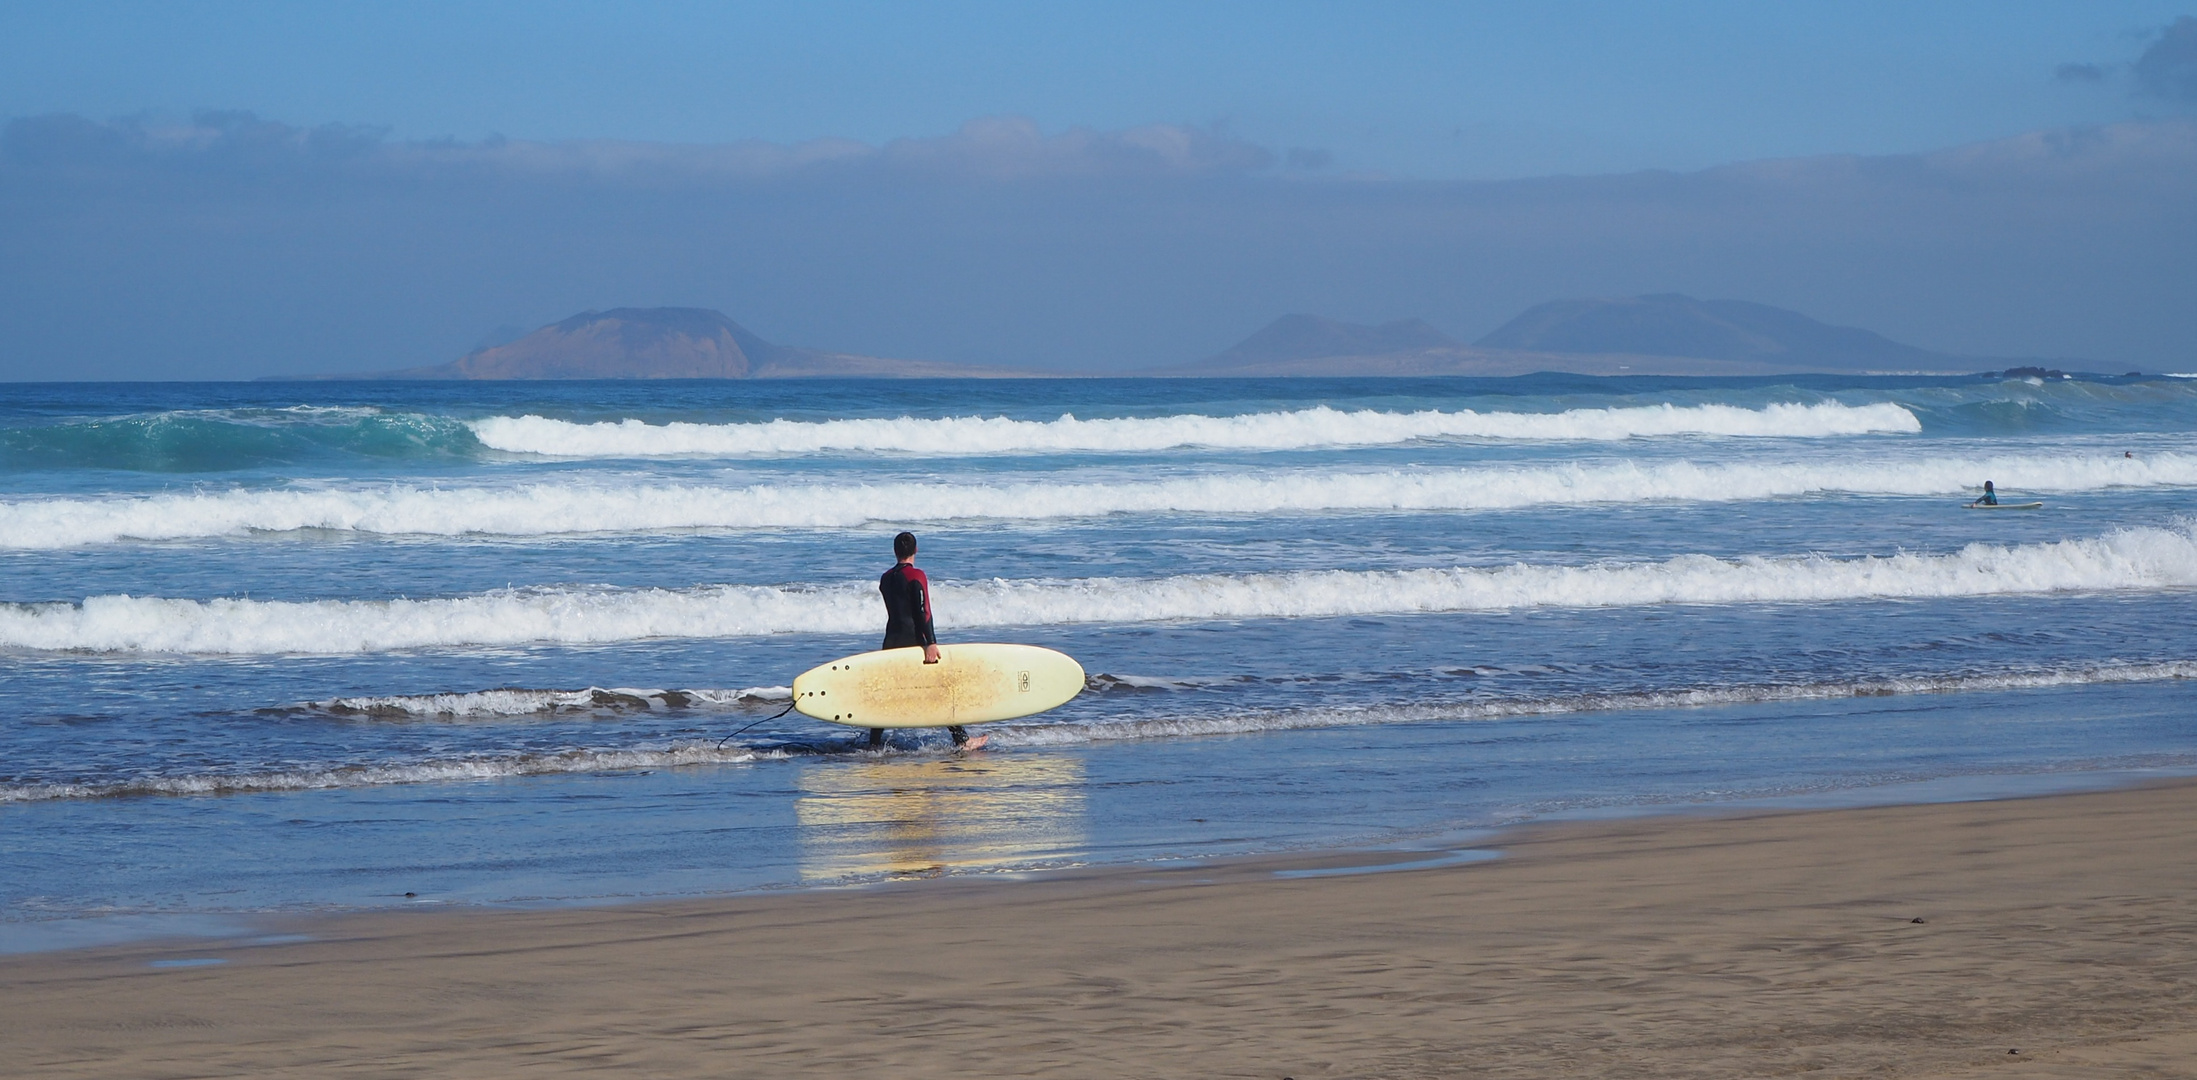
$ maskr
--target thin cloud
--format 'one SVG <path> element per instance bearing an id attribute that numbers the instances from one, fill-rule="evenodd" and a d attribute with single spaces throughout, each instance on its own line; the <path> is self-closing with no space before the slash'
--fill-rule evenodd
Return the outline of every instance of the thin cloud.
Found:
<path id="1" fill-rule="evenodd" d="M 1312 166 L 1209 129 L 1169 126 L 1046 134 L 1025 120 L 978 120 L 948 135 L 876 145 L 830 140 L 791 144 L 397 140 L 371 126 L 302 127 L 229 112 L 173 121 L 40 117 L 10 123 L 0 142 L 0 378 L 227 376 L 412 367 L 455 359 L 497 325 L 538 326 L 586 309 L 663 305 L 719 308 L 772 341 L 908 359 L 1117 371 L 1210 356 L 1287 310 L 1373 324 L 1417 317 L 1467 340 L 1552 297 L 1673 292 L 1754 299 L 1951 353 L 2090 357 L 2122 368 L 2186 363 L 2197 315 L 2186 302 L 2197 243 L 2197 120 L 2175 119 L 2051 131 L 1920 155 L 1808 157 L 1702 170 L 1487 181 L 1391 180 Z"/>
<path id="2" fill-rule="evenodd" d="M 2197 102 L 2197 17 L 2184 15 L 2164 28 L 2158 37 L 2132 65 L 2138 88 L 2144 93 L 2160 99 L 2181 102 Z"/>
<path id="3" fill-rule="evenodd" d="M 162 168 L 275 172 L 498 172 L 531 177 L 700 183 L 781 178 L 823 173 L 867 172 L 945 178 L 1007 180 L 1046 178 L 1174 178 L 1245 174 L 1273 168 L 1278 158 L 1271 151 L 1212 129 L 1160 123 L 1107 133 L 1079 127 L 1048 136 L 1026 117 L 983 117 L 943 136 L 898 139 L 878 147 L 847 139 L 819 139 L 784 145 L 756 140 L 706 145 L 607 140 L 544 142 L 505 139 L 392 141 L 384 128 L 342 125 L 301 128 L 241 112 L 205 112 L 179 123 L 132 117 L 103 123 L 67 114 L 15 119 L 0 134 L 0 160 L 17 169 L 53 171 Z"/>

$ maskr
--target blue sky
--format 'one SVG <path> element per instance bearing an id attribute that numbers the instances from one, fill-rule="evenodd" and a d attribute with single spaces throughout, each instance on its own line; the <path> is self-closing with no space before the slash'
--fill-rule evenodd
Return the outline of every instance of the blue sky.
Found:
<path id="1" fill-rule="evenodd" d="M 716 308 L 780 343 L 914 359 L 1102 372 L 1184 363 L 1216 352 L 1288 312 L 1375 323 L 1416 317 L 1468 342 L 1543 300 L 1670 292 L 1772 304 L 1928 348 L 1980 357 L 2070 359 L 2091 370 L 2191 370 L 2197 354 L 2197 1 L 2094 3 L 979 4 L 0 3 L 0 379 L 236 377 L 412 367 L 454 359 L 502 327 L 535 328 L 582 310 L 665 305 Z"/>
<path id="2" fill-rule="evenodd" d="M 1742 159 L 1828 153 L 1907 153 L 2069 124 L 2107 122 L 2173 110 L 2117 75 L 2162 27 L 2197 4 L 2100 0 L 2048 3 L 1265 3 L 189 3 L 8 4 L 0 13 L 0 116 L 71 112 L 95 118 L 236 108 L 303 125 L 331 122 L 388 126 L 396 138 L 632 139 L 699 143 L 844 137 L 870 142 L 947 133 L 977 116 L 1025 115 L 1050 132 L 1078 125 L 1107 131 L 1153 123 L 1215 125 L 1262 146 L 1326 151 L 1337 169 L 1440 178 L 1698 168 Z M 2115 76 L 2091 82 L 2055 78 L 2066 63 L 2099 65 Z"/>

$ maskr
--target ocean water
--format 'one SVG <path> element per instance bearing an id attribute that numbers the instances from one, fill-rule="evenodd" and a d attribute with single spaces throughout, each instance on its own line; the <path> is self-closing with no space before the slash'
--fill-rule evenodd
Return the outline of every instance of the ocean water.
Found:
<path id="1" fill-rule="evenodd" d="M 1350 846 L 1407 845 L 1539 816 L 2197 766 L 2197 380 L 1940 378 L 1631 379 L 1537 376 L 1515 379 L 563 383 L 19 384 L 0 387 L 0 939 L 83 941 L 83 925 L 396 904 L 588 902 Z M 855 732 L 780 713 L 795 673 L 878 642 L 877 577 L 901 528 L 919 533 L 944 639 L 1025 641 L 1071 652 L 1092 675 L 1085 694 L 1052 714 L 993 726 L 989 750 L 953 755 L 941 732 L 905 731 L 870 753 Z M 1984 479 L 2041 511 L 1965 511 Z"/>

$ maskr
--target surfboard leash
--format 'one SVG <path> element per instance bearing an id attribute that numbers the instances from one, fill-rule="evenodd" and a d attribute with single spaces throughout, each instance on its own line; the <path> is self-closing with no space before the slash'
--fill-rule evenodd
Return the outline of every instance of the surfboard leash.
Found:
<path id="1" fill-rule="evenodd" d="M 779 712 L 769 717 L 762 718 L 747 725 L 726 736 L 717 743 L 715 749 L 721 750 L 725 744 L 733 738 L 762 723 L 781 718 L 793 710 L 794 704 L 790 699 L 788 705 Z"/>

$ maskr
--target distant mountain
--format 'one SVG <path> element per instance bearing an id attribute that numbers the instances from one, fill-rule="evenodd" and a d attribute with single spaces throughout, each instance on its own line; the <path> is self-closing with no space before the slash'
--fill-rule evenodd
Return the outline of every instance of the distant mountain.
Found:
<path id="1" fill-rule="evenodd" d="M 1154 373 L 1197 376 L 1514 375 L 1546 370 L 1587 374 L 1752 375 L 1815 372 L 1969 372 L 2035 361 L 1955 356 L 1904 345 L 1867 330 L 1824 324 L 1799 313 L 1755 303 L 1663 294 L 1628 298 L 1554 301 L 1536 306 L 1467 347 L 1414 319 L 1371 327 L 1306 315 L 1287 315 L 1212 358 Z"/>
<path id="2" fill-rule="evenodd" d="M 1660 294 L 1626 298 L 1565 300 L 1535 306 L 1468 347 L 1416 318 L 1368 326 L 1303 314 L 1284 315 L 1215 357 L 1146 374 L 1190 376 L 1505 376 L 1547 371 L 1589 374 L 1752 375 L 1816 372 L 1970 372 L 2040 363 L 2032 358 L 1962 357 L 1904 345 L 1867 330 L 1829 325 L 1795 312 L 1755 303 Z M 846 377 L 1038 377 L 1032 372 L 880 358 L 778 345 L 762 339 L 717 311 L 697 308 L 622 308 L 576 315 L 440 365 L 334 378 L 497 380 L 554 379 L 730 379 Z"/>
<path id="3" fill-rule="evenodd" d="M 596 379 L 722 379 L 850 377 L 1019 377 L 1034 373 L 872 357 L 782 346 L 765 341 L 716 310 L 692 308 L 622 308 L 576 315 L 501 344 L 481 348 L 447 364 L 340 378 L 499 380 Z"/>
<path id="4" fill-rule="evenodd" d="M 1567 300 L 1539 304 L 1474 343 L 1480 348 L 1553 353 L 1618 354 L 1761 363 L 1789 370 L 1850 371 L 1971 371 L 1992 361 L 1939 353 L 1895 342 L 1870 330 L 1829 325 L 1790 310 L 1737 300 L 1699 300 L 1679 294 L 1659 294 L 1627 298 Z"/>

